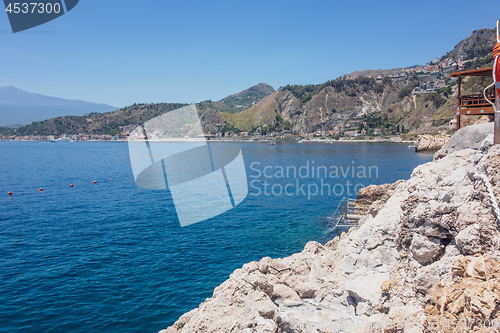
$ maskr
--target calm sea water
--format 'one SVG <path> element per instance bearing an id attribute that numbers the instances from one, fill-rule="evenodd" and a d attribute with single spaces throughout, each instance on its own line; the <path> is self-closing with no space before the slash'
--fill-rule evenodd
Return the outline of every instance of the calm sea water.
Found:
<path id="1" fill-rule="evenodd" d="M 267 256 L 282 257 L 301 250 L 308 240 L 324 242 L 333 237 L 326 226 L 342 195 L 355 197 L 353 187 L 348 195 L 349 185 L 386 183 L 409 177 L 414 167 L 433 159 L 431 154 L 416 154 L 404 144 L 372 144 L 368 143 L 314 144 L 281 143 L 276 146 L 254 143 L 239 144 L 244 154 L 250 186 L 248 198 L 235 208 L 215 218 L 183 228 L 179 225 L 169 192 L 140 189 L 134 184 L 126 143 L 28 143 L 0 142 L 0 286 L 0 332 L 156 332 L 172 324 L 180 315 L 196 307 L 212 294 L 213 289 L 227 278 L 232 271 L 247 262 Z M 311 175 L 314 165 L 328 168 L 328 174 Z M 313 193 L 323 184 L 331 186 L 333 192 Z M 374 167 L 371 174 L 359 174 L 363 167 Z M 295 177 L 291 172 L 301 168 L 303 173 Z M 290 174 L 280 174 L 280 166 Z M 288 195 L 280 193 L 288 185 Z M 268 196 L 264 193 L 266 180 Z M 211 143 L 225 145 L 238 143 Z"/>

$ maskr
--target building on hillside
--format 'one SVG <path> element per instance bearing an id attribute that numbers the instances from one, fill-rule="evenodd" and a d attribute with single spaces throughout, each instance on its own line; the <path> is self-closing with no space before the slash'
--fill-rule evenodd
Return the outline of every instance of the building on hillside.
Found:
<path id="1" fill-rule="evenodd" d="M 344 134 L 345 136 L 354 137 L 359 136 L 359 131 L 357 130 L 347 130 L 349 131 L 345 131 Z"/>
<path id="2" fill-rule="evenodd" d="M 422 84 L 414 89 L 412 93 L 419 94 L 431 93 L 436 91 L 435 83 L 433 82 L 428 82 L 430 83 Z"/>
<path id="3" fill-rule="evenodd" d="M 444 73 L 451 73 L 457 70 L 458 70 L 458 65 L 457 63 L 453 63 L 452 65 L 445 68 L 443 70 Z"/>
<path id="4" fill-rule="evenodd" d="M 435 72 L 440 70 L 440 66 L 437 64 L 435 65 L 427 65 L 425 66 L 425 70 L 428 72 Z"/>

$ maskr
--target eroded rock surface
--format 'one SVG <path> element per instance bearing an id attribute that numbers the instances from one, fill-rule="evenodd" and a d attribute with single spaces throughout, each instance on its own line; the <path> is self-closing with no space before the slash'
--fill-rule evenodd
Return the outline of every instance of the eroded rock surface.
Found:
<path id="1" fill-rule="evenodd" d="M 435 161 L 417 167 L 409 180 L 361 191 L 361 197 L 368 196 L 376 207 L 376 214 L 367 214 L 361 221 L 359 226 L 323 245 L 310 241 L 302 252 L 278 259 L 264 258 L 258 262 L 252 262 L 233 272 L 228 280 L 214 290 L 214 294 L 197 308 L 187 313 L 164 332 L 424 332 L 451 332 L 454 328 L 433 327 L 437 322 L 440 326 L 444 319 L 470 319 L 500 323 L 499 265 L 500 257 L 500 236 L 494 207 L 500 195 L 500 147 L 484 144 L 484 137 L 474 149 L 447 149 L 445 154 Z M 471 325 L 466 331 L 484 332 L 484 327 Z M 467 144 L 457 141 L 453 147 Z"/>
<path id="2" fill-rule="evenodd" d="M 415 151 L 420 152 L 428 151 L 429 152 L 433 152 L 437 151 L 441 148 L 450 140 L 451 136 L 444 134 L 433 135 L 427 134 L 419 135 L 417 140 L 415 144 Z"/>
<path id="3" fill-rule="evenodd" d="M 498 331 L 498 312 L 500 304 L 500 263 L 486 255 L 477 255 L 473 257 L 460 257 L 451 268 L 451 274 L 435 285 L 427 301 L 425 312 L 427 316 L 426 326 L 430 328 L 438 328 L 442 332 L 476 331 L 481 332 L 489 332 Z"/>

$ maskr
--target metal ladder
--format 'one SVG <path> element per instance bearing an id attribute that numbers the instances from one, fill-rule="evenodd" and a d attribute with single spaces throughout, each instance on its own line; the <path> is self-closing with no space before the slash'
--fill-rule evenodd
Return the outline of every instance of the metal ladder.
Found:
<path id="1" fill-rule="evenodd" d="M 340 228 L 349 228 L 355 226 L 357 226 L 361 218 L 368 213 L 369 205 L 361 203 L 355 199 L 344 197 L 340 202 L 337 208 L 332 216 L 330 221 L 327 227 L 335 229 Z"/>

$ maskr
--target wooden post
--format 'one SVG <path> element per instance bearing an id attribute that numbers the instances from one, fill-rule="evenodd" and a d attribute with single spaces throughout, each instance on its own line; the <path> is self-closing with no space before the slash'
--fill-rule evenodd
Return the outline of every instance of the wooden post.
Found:
<path id="1" fill-rule="evenodd" d="M 495 92 L 495 103 L 496 111 L 494 117 L 494 144 L 500 144 L 500 100 L 497 87 L 496 86 L 497 82 L 499 82 L 500 82 L 500 78 L 493 75 L 495 79 L 495 84 L 494 88 Z M 497 43 L 500 43 L 500 20 L 497 20 Z M 500 60 L 498 56 L 494 64 L 496 64 L 496 68 L 494 66 L 493 71 L 494 74 L 499 72 L 497 69 L 500 65 Z"/>

